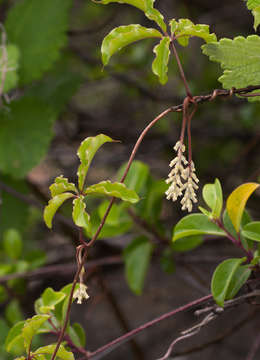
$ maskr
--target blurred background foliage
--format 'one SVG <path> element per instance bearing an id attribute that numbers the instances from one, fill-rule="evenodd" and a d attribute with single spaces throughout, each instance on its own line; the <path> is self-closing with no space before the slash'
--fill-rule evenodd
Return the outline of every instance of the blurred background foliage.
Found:
<path id="1" fill-rule="evenodd" d="M 101 63 L 100 48 L 103 37 L 116 26 L 138 23 L 148 27 L 153 25 L 140 11 L 129 6 L 116 4 L 105 6 L 86 0 L 20 0 L 0 0 L 0 21 L 5 27 L 7 43 L 17 47 L 19 54 L 16 76 L 2 98 L 0 113 L 0 260 L 0 343 L 2 345 L 9 327 L 22 318 L 33 314 L 33 303 L 48 285 L 57 290 L 72 280 L 74 269 L 74 247 L 77 242 L 77 233 L 70 220 L 71 207 L 65 205 L 54 223 L 54 229 L 50 232 L 42 222 L 42 209 L 49 198 L 49 186 L 55 177 L 61 174 L 75 182 L 77 165 L 76 149 L 84 138 L 102 133 L 122 142 L 102 147 L 97 155 L 88 176 L 89 184 L 106 179 L 115 180 L 120 167 L 127 161 L 134 144 L 143 128 L 165 108 L 182 103 L 185 93 L 175 60 L 171 57 L 168 84 L 162 87 L 151 71 L 153 41 L 146 40 L 128 47 L 112 58 L 110 65 L 104 69 Z M 137 190 L 144 200 L 132 210 L 117 203 L 102 233 L 101 238 L 91 253 L 88 277 L 91 299 L 86 307 L 85 326 L 87 330 L 87 344 L 92 349 L 134 326 L 184 301 L 209 288 L 208 275 L 217 263 L 215 258 L 207 263 L 208 268 L 190 268 L 189 256 L 182 253 L 187 249 L 180 244 L 172 248 L 163 244 L 171 235 L 173 227 L 183 215 L 178 204 L 164 201 L 165 179 L 169 171 L 168 165 L 174 154 L 173 147 L 179 137 L 181 116 L 174 113 L 162 120 L 149 132 L 139 150 L 135 167 L 128 180 L 130 185 Z M 192 122 L 193 155 L 201 187 L 218 176 L 226 196 L 242 182 L 259 180 L 259 126 L 260 104 L 233 97 L 228 99 L 218 99 L 200 106 Z M 211 32 L 215 32 L 218 38 L 253 34 L 253 20 L 243 1 L 169 0 L 157 0 L 156 5 L 167 20 L 187 17 L 195 23 L 209 24 Z M 206 94 L 221 86 L 217 80 L 221 72 L 218 64 L 210 62 L 200 51 L 201 41 L 196 39 L 186 48 L 177 47 L 193 95 Z M 160 336 L 166 340 L 160 342 L 151 350 L 155 333 L 143 338 L 140 344 L 133 342 L 130 347 L 136 359 L 144 359 L 162 350 L 170 340 L 166 325 Z M 202 254 L 196 250 L 197 262 L 201 263 L 212 254 L 221 258 L 229 246 L 221 239 L 222 250 L 214 243 L 205 242 Z M 98 198 L 87 202 L 96 227 L 105 210 L 106 203 Z M 125 285 L 122 267 L 122 250 L 126 261 L 126 277 L 131 288 L 137 294 L 141 294 L 144 285 L 146 290 L 140 299 L 135 297 Z M 184 283 L 177 270 L 184 264 L 195 289 Z M 223 350 L 222 357 L 240 359 L 240 353 L 229 348 Z M 257 215 L 259 200 L 257 196 L 250 200 L 249 205 L 252 215 Z M 144 279 L 154 244 L 153 268 L 145 285 Z M 94 333 L 108 320 L 112 325 L 101 334 Z M 116 359 L 130 351 L 127 347 L 109 358 Z M 2 346 L 1 359 L 9 359 Z M 130 309 L 133 305 L 138 309 L 135 317 Z M 194 248 L 201 243 L 200 239 L 194 239 Z M 30 274 L 25 277 L 16 274 L 26 271 Z M 214 354 L 204 352 L 205 359 Z M 131 267 L 137 270 L 137 275 L 131 273 Z M 166 287 L 163 291 L 160 287 L 162 281 Z M 190 355 L 189 359 L 196 359 L 196 355 Z M 159 306 L 157 300 L 164 296 Z M 75 318 L 83 316 L 75 312 Z M 171 274 L 166 276 L 161 269 Z M 31 13 L 27 11 L 32 4 Z M 130 253 L 134 254 L 132 263 Z"/>

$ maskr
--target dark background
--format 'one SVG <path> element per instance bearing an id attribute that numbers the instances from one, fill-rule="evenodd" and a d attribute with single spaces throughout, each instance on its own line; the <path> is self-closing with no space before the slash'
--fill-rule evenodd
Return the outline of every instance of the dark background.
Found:
<path id="1" fill-rule="evenodd" d="M 137 23 L 147 26 L 153 26 L 138 10 L 126 5 L 113 4 L 104 6 L 88 1 L 76 0 L 71 16 L 71 27 L 68 46 L 64 54 L 73 68 L 80 72 L 84 80 L 80 88 L 55 125 L 55 135 L 47 157 L 28 175 L 27 182 L 35 198 L 44 203 L 49 197 L 48 187 L 56 176 L 61 174 L 73 180 L 78 166 L 76 151 L 81 141 L 86 137 L 104 133 L 122 142 L 118 144 L 106 145 L 98 152 L 88 176 L 89 183 L 93 183 L 108 178 L 113 179 L 119 167 L 127 160 L 141 131 L 155 116 L 168 107 L 182 103 L 185 93 L 174 58 L 170 58 L 169 81 L 166 86 L 161 86 L 151 71 L 153 42 L 148 40 L 129 46 L 113 57 L 109 66 L 103 70 L 100 58 L 100 46 L 105 35 L 116 26 Z M 170 275 L 163 272 L 158 259 L 154 257 L 146 279 L 143 294 L 138 297 L 129 290 L 124 277 L 123 265 L 119 257 L 123 248 L 132 238 L 131 233 L 118 238 L 100 240 L 95 246 L 91 254 L 91 260 L 113 257 L 110 265 L 90 267 L 87 283 L 89 288 L 90 299 L 81 306 L 73 305 L 72 319 L 78 321 L 86 328 L 87 350 L 93 350 L 139 325 L 192 300 L 209 293 L 211 276 L 217 264 L 229 256 L 241 255 L 226 240 L 210 239 L 201 247 L 183 255 L 176 255 L 176 272 Z M 257 180 L 260 173 L 259 162 L 259 123 L 260 107 L 245 100 L 233 97 L 228 99 L 218 99 L 200 106 L 192 121 L 192 139 L 193 155 L 200 183 L 199 199 L 204 184 L 217 178 L 221 181 L 225 197 L 237 186 L 244 182 Z M 215 359 L 244 360 L 259 330 L 259 319 L 257 314 L 252 316 L 253 306 L 245 305 L 228 311 L 194 337 L 176 346 L 176 353 L 189 353 L 171 357 L 180 360 Z M 189 1 L 157 0 L 156 5 L 162 12 L 167 20 L 187 17 L 195 23 L 209 24 L 211 32 L 215 32 L 218 38 L 253 34 L 253 19 L 243 1 Z M 33 316 L 33 302 L 48 285 L 56 290 L 73 280 L 73 272 L 69 265 L 74 262 L 74 245 L 77 241 L 77 235 L 71 227 L 63 221 L 55 220 L 53 232 L 48 231 L 38 215 L 39 220 L 30 231 L 30 236 L 48 255 L 48 265 L 64 264 L 64 271 L 28 280 L 28 293 L 21 301 L 25 316 Z M 131 342 L 122 346 L 106 357 L 110 359 L 157 359 L 164 353 L 172 340 L 179 336 L 179 331 L 189 328 L 198 321 L 192 311 L 165 321 L 142 333 Z M 172 149 L 180 134 L 181 115 L 172 113 L 156 125 L 144 139 L 136 158 L 148 164 L 154 177 L 166 178 L 169 171 L 168 165 L 174 154 Z M 219 65 L 211 62 L 200 52 L 201 40 L 193 39 L 187 48 L 177 47 L 193 95 L 207 94 L 222 86 L 216 79 L 222 74 Z M 183 215 L 179 204 L 165 201 L 163 205 L 162 221 L 168 228 L 170 233 L 172 228 Z M 259 207 L 259 196 L 254 196 L 249 202 L 249 210 L 256 219 Z M 218 338 L 222 340 L 208 346 L 202 346 L 201 351 L 195 351 L 196 347 Z M 233 329 L 232 327 L 244 319 L 248 319 Z"/>

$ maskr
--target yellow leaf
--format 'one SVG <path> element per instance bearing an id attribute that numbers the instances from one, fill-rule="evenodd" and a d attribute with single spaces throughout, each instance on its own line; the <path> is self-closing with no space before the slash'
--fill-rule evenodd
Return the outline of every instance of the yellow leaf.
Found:
<path id="1" fill-rule="evenodd" d="M 248 199 L 251 195 L 260 185 L 260 184 L 254 183 L 245 183 L 236 188 L 230 195 L 227 200 L 227 202 L 226 206 L 228 214 L 234 227 L 237 232 L 239 232 L 242 215 L 247 201 Z"/>

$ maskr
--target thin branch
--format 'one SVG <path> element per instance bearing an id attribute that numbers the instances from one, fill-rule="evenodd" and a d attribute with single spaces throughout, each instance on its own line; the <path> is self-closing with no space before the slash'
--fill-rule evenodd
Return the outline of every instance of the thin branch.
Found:
<path id="1" fill-rule="evenodd" d="M 89 359 L 96 360 L 100 359 L 119 346 L 128 341 L 141 332 L 159 323 L 164 320 L 174 316 L 179 313 L 192 309 L 194 307 L 212 299 L 212 294 L 200 298 L 180 307 L 162 315 L 148 322 L 129 332 L 101 347 L 95 351 L 90 353 Z"/>
<path id="2" fill-rule="evenodd" d="M 220 334 L 215 338 L 209 341 L 197 346 L 192 347 L 183 351 L 174 353 L 174 357 L 177 357 L 190 354 L 201 351 L 212 345 L 214 345 L 222 341 L 233 334 L 238 331 L 250 321 L 254 318 L 257 311 L 255 310 L 248 315 L 240 321 L 233 326 L 229 328 L 225 331 Z"/>

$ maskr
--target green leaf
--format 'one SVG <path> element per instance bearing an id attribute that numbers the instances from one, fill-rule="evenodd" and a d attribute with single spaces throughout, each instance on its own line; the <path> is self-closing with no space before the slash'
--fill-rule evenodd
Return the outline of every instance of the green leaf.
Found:
<path id="1" fill-rule="evenodd" d="M 46 261 L 46 254 L 44 251 L 40 250 L 32 250 L 27 253 L 26 254 L 24 258 L 27 263 L 29 263 L 29 266 L 30 270 L 33 270 L 45 265 Z"/>
<path id="2" fill-rule="evenodd" d="M 124 201 L 129 201 L 127 202 L 135 203 L 139 201 L 139 198 L 135 191 L 127 188 L 125 184 L 119 183 L 118 182 L 112 183 L 109 181 L 103 181 L 101 182 L 93 185 L 87 188 L 86 189 L 84 193 L 86 195 L 106 195 L 114 197 L 119 198 Z"/>
<path id="3" fill-rule="evenodd" d="M 76 333 L 79 340 L 79 346 L 85 347 L 86 343 L 86 338 L 85 331 L 82 326 L 78 323 L 74 323 L 72 326 L 73 329 L 75 333 Z"/>
<path id="4" fill-rule="evenodd" d="M 81 164 L 78 169 L 77 173 L 78 177 L 79 190 L 82 190 L 84 185 L 85 179 L 86 176 L 90 165 L 93 158 L 97 151 L 104 143 L 109 142 L 113 142 L 114 140 L 107 136 L 103 134 L 100 134 L 94 137 L 89 137 L 84 140 L 81 144 L 78 150 L 77 154 L 80 160 Z"/>
<path id="5" fill-rule="evenodd" d="M 190 236 L 178 239 L 171 244 L 171 247 L 174 251 L 179 252 L 183 252 L 192 250 L 196 248 L 202 244 L 203 242 L 203 237 L 199 235 L 193 235 L 195 236 Z"/>
<path id="6" fill-rule="evenodd" d="M 222 307 L 227 296 L 229 287 L 234 276 L 240 264 L 244 262 L 246 258 L 232 258 L 234 259 L 229 259 L 224 261 L 220 264 L 216 268 L 211 281 L 211 291 L 214 298 L 217 304 Z"/>
<path id="7" fill-rule="evenodd" d="M 18 301 L 16 300 L 12 300 L 7 306 L 5 310 L 5 317 L 9 324 L 13 325 L 23 320 L 23 318 L 24 318 Z"/>
<path id="8" fill-rule="evenodd" d="M 24 340 L 22 334 L 22 330 L 24 326 L 25 322 L 26 321 L 21 321 L 17 323 L 11 328 L 5 341 L 5 348 L 7 352 L 13 353 L 16 355 L 21 355 L 24 351 Z"/>
<path id="9" fill-rule="evenodd" d="M 233 225 L 236 231 L 239 232 L 240 228 L 240 225 L 245 206 L 248 199 L 251 195 L 259 186 L 259 184 L 255 183 L 245 183 L 236 188 L 230 195 L 227 200 L 226 206 L 228 214 Z"/>
<path id="10" fill-rule="evenodd" d="M 59 349 L 56 356 L 60 359 L 65 360 L 74 360 L 74 356 L 72 352 L 66 350 L 63 345 L 60 345 Z M 48 354 L 52 355 L 56 347 L 56 344 L 51 344 L 53 345 L 49 345 L 38 348 L 37 350 L 32 353 L 36 355 L 39 354 Z"/>
<path id="11" fill-rule="evenodd" d="M 249 265 L 245 265 L 243 266 L 239 266 L 235 272 L 229 285 L 228 290 L 226 294 L 226 299 L 228 300 L 234 298 L 234 297 L 245 283 L 248 279 L 250 277 L 252 270 L 247 266 Z"/>
<path id="12" fill-rule="evenodd" d="M 203 39 L 206 43 L 215 42 L 217 41 L 216 35 L 213 33 L 210 34 L 208 25 L 201 24 L 197 24 L 195 25 L 191 20 L 187 19 L 180 19 L 177 21 L 174 19 L 170 20 L 171 32 L 176 37 L 179 44 L 183 46 L 188 46 L 190 37 L 198 37 Z"/>
<path id="13" fill-rule="evenodd" d="M 114 227 L 118 227 L 122 224 L 131 222 L 131 220 L 126 210 L 123 205 L 125 205 L 122 203 L 118 203 L 120 204 L 113 204 L 113 205 L 106 219 L 106 224 Z M 108 202 L 107 200 L 102 202 L 98 208 L 98 214 L 100 219 L 102 219 L 109 205 L 109 200 Z"/>
<path id="14" fill-rule="evenodd" d="M 1 124 L 0 131 L 0 168 L 3 172 L 11 175 L 16 178 L 23 178 L 32 168 L 38 164 L 47 151 L 52 135 L 52 126 L 55 120 L 55 113 L 45 104 L 38 99 L 25 97 L 10 103 L 8 111 L 5 108 L 0 111 Z M 14 134 L 20 134 L 16 137 Z"/>
<path id="15" fill-rule="evenodd" d="M 222 236 L 226 236 L 224 231 L 220 229 L 217 225 L 210 221 L 206 215 L 202 214 L 193 214 L 186 216 L 180 220 L 177 224 L 174 229 L 173 236 L 172 240 L 175 241 L 182 238 L 189 236 L 198 235 L 209 235 Z"/>
<path id="16" fill-rule="evenodd" d="M 126 4 L 131 5 L 139 9 L 144 12 L 147 17 L 148 18 L 153 21 L 154 21 L 160 26 L 163 31 L 166 31 L 166 25 L 164 22 L 164 18 L 162 14 L 156 9 L 153 8 L 153 6 L 154 0 L 141 0 L 143 1 L 137 0 L 102 0 L 96 2 L 102 4 L 106 5 L 110 3 L 115 3 Z"/>
<path id="17" fill-rule="evenodd" d="M 56 195 L 56 196 L 49 200 L 48 205 L 45 207 L 43 217 L 46 224 L 51 230 L 52 227 L 52 220 L 59 207 L 63 204 L 63 202 L 75 196 L 71 193 L 64 193 L 62 194 Z"/>
<path id="18" fill-rule="evenodd" d="M 84 201 L 84 196 L 82 195 L 77 198 L 73 200 L 73 209 L 72 216 L 74 223 L 78 226 L 88 230 L 90 229 L 90 218 L 89 214 L 85 211 L 86 205 Z"/>
<path id="19" fill-rule="evenodd" d="M 142 201 L 140 201 L 140 206 L 137 207 L 137 212 L 141 217 L 146 219 L 149 223 L 158 223 L 159 217 L 160 216 L 165 192 L 167 190 L 168 186 L 164 180 L 155 180 L 150 176 L 146 185 L 146 191 L 142 197 Z"/>
<path id="20" fill-rule="evenodd" d="M 218 179 L 215 179 L 215 183 L 213 184 L 206 184 L 203 188 L 203 198 L 206 203 L 212 211 L 212 217 L 215 219 L 219 218 L 221 214 L 223 203 L 223 198 L 221 185 Z"/>
<path id="21" fill-rule="evenodd" d="M 257 28 L 260 23 L 260 0 L 248 0 L 247 3 L 247 5 L 248 9 L 252 11 L 252 15 L 254 16 L 254 28 L 256 32 L 257 30 Z"/>
<path id="22" fill-rule="evenodd" d="M 125 265 L 125 274 L 127 282 L 131 290 L 137 295 L 141 295 L 144 284 L 145 277 L 147 272 L 151 257 L 154 247 L 145 236 L 141 236 L 132 241 L 130 245 L 125 249 L 123 254 Z"/>
<path id="23" fill-rule="evenodd" d="M 65 178 L 61 175 L 55 179 L 55 182 L 49 187 L 51 194 L 52 198 L 53 197 L 62 193 L 70 191 L 73 192 L 77 193 L 78 192 L 76 187 L 75 184 L 71 183 L 69 183 L 67 178 Z"/>
<path id="24" fill-rule="evenodd" d="M 22 239 L 20 233 L 15 229 L 10 229 L 6 230 L 3 235 L 3 244 L 4 250 L 9 257 L 14 260 L 19 258 L 21 254 L 23 246 Z"/>
<path id="25" fill-rule="evenodd" d="M 57 292 L 55 291 L 51 288 L 47 288 L 44 292 L 41 297 L 42 299 L 42 305 L 39 309 L 40 312 L 43 313 L 49 313 L 49 312 L 54 310 L 56 305 L 62 301 L 65 297 L 65 294 L 62 292 Z"/>
<path id="26" fill-rule="evenodd" d="M 54 62 L 59 58 L 61 48 L 66 44 L 67 40 L 66 33 L 68 29 L 68 15 L 72 4 L 72 0 L 46 0 L 42 1 L 28 0 L 23 0 L 18 2 L 9 10 L 5 26 L 9 41 L 17 45 L 21 51 L 20 64 L 20 69 L 21 83 L 24 84 L 41 77 L 46 70 L 50 69 Z"/>
<path id="27" fill-rule="evenodd" d="M 175 272 L 176 268 L 175 261 L 174 263 L 173 253 L 171 249 L 170 248 L 166 248 L 163 253 L 160 259 L 160 264 L 164 272 L 171 274 Z"/>
<path id="28" fill-rule="evenodd" d="M 215 61 L 221 63 L 221 66 L 224 70 L 223 75 L 218 79 L 222 84 L 224 88 L 229 89 L 233 87 L 238 88 L 242 88 L 251 85 L 258 85 L 260 82 L 260 67 L 258 55 L 258 50 L 260 46 L 260 37 L 256 35 L 251 35 L 246 38 L 239 36 L 233 39 L 222 38 L 219 42 L 202 45 L 203 53 L 209 57 L 211 61 Z M 259 101 L 260 97 L 254 97 L 249 99 L 252 101 Z"/>
<path id="29" fill-rule="evenodd" d="M 11 44 L 3 48 L 2 46 L 0 49 L 0 62 L 1 66 L 0 71 L 0 78 L 2 79 L 3 73 L 3 69 L 5 74 L 3 92 L 5 93 L 16 87 L 16 86 L 18 82 L 18 73 L 17 75 L 19 56 L 19 49 L 15 46 Z"/>
<path id="30" fill-rule="evenodd" d="M 48 315 L 36 315 L 31 318 L 27 319 L 24 324 L 22 331 L 22 335 L 23 335 L 26 352 L 27 354 L 29 350 L 32 340 L 35 334 L 36 335 L 38 330 L 44 322 L 45 322 L 51 317 Z"/>
<path id="31" fill-rule="evenodd" d="M 107 65 L 112 55 L 119 51 L 124 47 L 136 41 L 141 40 L 147 38 L 161 38 L 162 36 L 160 32 L 155 29 L 142 27 L 141 25 L 137 24 L 133 24 L 126 26 L 121 26 L 114 29 L 105 37 L 102 43 L 101 49 L 103 65 Z"/>
<path id="32" fill-rule="evenodd" d="M 124 183 L 128 189 L 134 190 L 138 193 L 142 191 L 144 188 L 148 179 L 149 173 L 149 168 L 147 165 L 140 161 L 134 160 L 136 161 L 133 161 L 125 179 Z M 127 165 L 128 164 L 124 164 L 119 170 L 117 175 L 118 181 L 120 181 L 126 169 Z"/>
<path id="33" fill-rule="evenodd" d="M 260 242 L 260 221 L 254 221 L 256 222 L 251 222 L 245 225 L 242 230 L 242 235 L 249 239 L 259 242 Z"/>
<path id="34" fill-rule="evenodd" d="M 238 234 L 235 229 L 232 223 L 228 214 L 227 210 L 226 208 L 223 214 L 223 223 L 225 228 L 231 235 L 237 239 L 238 239 Z M 252 221 L 250 216 L 248 212 L 245 209 L 242 216 L 241 225 L 242 227 L 246 225 L 248 223 Z"/>
<path id="35" fill-rule="evenodd" d="M 168 65 L 170 53 L 170 48 L 169 50 L 170 42 L 170 38 L 168 37 L 164 37 L 160 42 L 159 44 L 154 47 L 153 51 L 156 55 L 156 57 L 152 64 L 152 69 L 154 74 L 158 76 L 161 83 L 163 85 L 167 83 L 168 79 L 167 72 L 168 74 Z"/>

